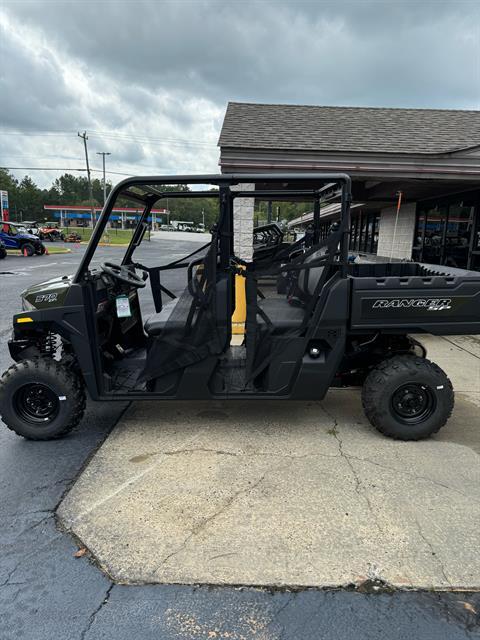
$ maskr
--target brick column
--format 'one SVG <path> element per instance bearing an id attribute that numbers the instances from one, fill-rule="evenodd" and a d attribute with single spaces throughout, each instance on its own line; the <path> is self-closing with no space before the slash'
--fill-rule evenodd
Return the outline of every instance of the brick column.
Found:
<path id="1" fill-rule="evenodd" d="M 235 198 L 234 203 L 233 221 L 234 227 L 234 251 L 236 256 L 246 261 L 251 261 L 253 257 L 253 230 L 254 208 L 254 198 Z M 253 191 L 256 185 L 252 183 L 243 183 L 238 185 L 232 186 L 231 190 L 242 191 Z"/>
<path id="2" fill-rule="evenodd" d="M 385 208 L 381 210 L 379 230 L 379 237 L 377 255 L 382 257 L 405 258 L 410 259 L 412 255 L 415 225 L 416 203 L 408 203 L 401 206 L 394 238 L 394 234 L 396 211 L 396 206 Z"/>

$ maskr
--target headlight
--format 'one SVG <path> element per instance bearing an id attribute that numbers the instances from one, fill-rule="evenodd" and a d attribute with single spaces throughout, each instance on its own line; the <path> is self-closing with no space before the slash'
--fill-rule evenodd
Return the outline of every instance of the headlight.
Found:
<path id="1" fill-rule="evenodd" d="M 25 298 L 22 298 L 22 309 L 23 311 L 34 310 L 37 308 L 30 302 Z"/>

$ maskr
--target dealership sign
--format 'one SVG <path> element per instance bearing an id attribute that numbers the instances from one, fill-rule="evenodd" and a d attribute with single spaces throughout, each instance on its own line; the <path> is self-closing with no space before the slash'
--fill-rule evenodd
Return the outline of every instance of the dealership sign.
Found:
<path id="1" fill-rule="evenodd" d="M 6 221 L 10 220 L 9 219 L 9 213 L 8 192 L 4 190 L 0 191 L 0 210 L 1 214 L 0 219 Z"/>

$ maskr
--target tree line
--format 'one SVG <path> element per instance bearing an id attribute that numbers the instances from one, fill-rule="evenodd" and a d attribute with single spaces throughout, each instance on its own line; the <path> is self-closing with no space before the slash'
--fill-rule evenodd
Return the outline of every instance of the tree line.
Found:
<path id="1" fill-rule="evenodd" d="M 55 179 L 49 188 L 39 188 L 30 176 L 26 175 L 20 180 L 7 170 L 0 168 L 0 190 L 8 190 L 10 217 L 11 221 L 44 220 L 50 215 L 42 208 L 47 204 L 52 205 L 103 206 L 103 182 L 97 178 L 92 179 L 93 204 L 89 198 L 88 180 L 86 176 L 76 176 L 66 173 Z M 218 216 L 218 201 L 214 198 L 190 198 L 166 198 L 158 202 L 156 207 L 168 209 L 170 213 L 169 220 L 191 221 L 197 225 L 204 221 L 207 229 L 214 224 Z M 272 202 L 272 220 L 282 222 L 290 220 L 311 209 L 311 203 Z M 255 224 L 264 223 L 267 218 L 267 202 L 255 202 Z M 169 185 L 164 187 L 162 191 L 190 191 L 187 185 Z M 124 206 L 135 206 L 132 202 L 118 202 Z M 113 186 L 107 180 L 107 194 Z"/>

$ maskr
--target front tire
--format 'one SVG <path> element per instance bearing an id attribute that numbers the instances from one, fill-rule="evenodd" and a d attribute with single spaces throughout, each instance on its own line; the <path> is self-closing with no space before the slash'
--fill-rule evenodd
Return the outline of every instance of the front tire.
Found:
<path id="1" fill-rule="evenodd" d="M 37 248 L 35 249 L 35 253 L 38 255 L 43 255 L 46 253 L 46 249 L 44 245 L 42 244 Z"/>
<path id="2" fill-rule="evenodd" d="M 30 440 L 48 440 L 61 437 L 73 429 L 80 421 L 84 414 L 86 399 L 83 383 L 77 375 L 55 360 L 44 358 L 37 358 L 30 360 L 24 360 L 11 366 L 0 379 L 0 415 L 6 426 L 18 435 Z"/>
<path id="3" fill-rule="evenodd" d="M 379 431 L 389 437 L 402 440 L 418 440 L 426 438 L 437 432 L 448 420 L 452 412 L 454 404 L 454 395 L 451 382 L 443 370 L 429 360 L 412 355 L 400 355 L 382 362 L 367 376 L 362 391 L 362 402 L 365 413 L 372 425 Z"/>
<path id="4" fill-rule="evenodd" d="M 29 258 L 35 254 L 35 248 L 33 244 L 26 242 L 28 243 L 24 243 L 21 247 L 21 250 L 22 254 L 26 253 L 26 254 Z"/>

